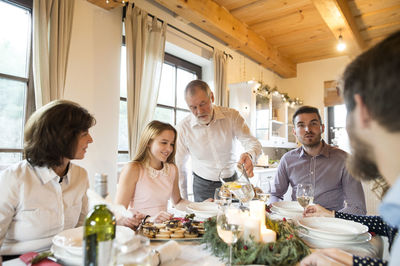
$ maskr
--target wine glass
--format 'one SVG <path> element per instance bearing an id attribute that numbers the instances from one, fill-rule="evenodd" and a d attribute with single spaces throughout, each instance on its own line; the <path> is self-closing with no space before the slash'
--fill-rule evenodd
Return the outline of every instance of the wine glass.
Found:
<path id="1" fill-rule="evenodd" d="M 243 165 L 235 162 L 229 164 L 221 170 L 219 174 L 219 178 L 223 185 L 222 186 L 227 189 L 240 201 L 240 205 L 243 206 L 243 203 L 246 203 L 253 199 L 255 195 L 253 188 L 248 178 Z"/>
<path id="2" fill-rule="evenodd" d="M 236 243 L 241 236 L 243 229 L 240 216 L 240 211 L 235 210 L 234 206 L 224 206 L 219 209 L 217 217 L 217 231 L 219 236 L 229 247 L 229 260 L 228 265 L 232 265 L 232 245 Z"/>
<path id="3" fill-rule="evenodd" d="M 269 180 L 264 178 L 260 177 L 257 183 L 257 187 L 260 189 L 256 191 L 256 197 L 257 199 L 262 201 L 266 204 L 269 199 L 271 194 L 271 185 Z"/>
<path id="4" fill-rule="evenodd" d="M 314 197 L 314 192 L 313 185 L 309 183 L 298 184 L 296 194 L 297 200 L 299 203 L 304 209 L 305 210 L 308 205 L 311 204 L 312 204 Z"/>
<path id="5" fill-rule="evenodd" d="M 221 187 L 215 189 L 214 200 L 214 202 L 218 204 L 220 206 L 225 206 L 230 205 L 232 201 L 232 197 L 231 192 L 227 189 L 223 187 Z"/>

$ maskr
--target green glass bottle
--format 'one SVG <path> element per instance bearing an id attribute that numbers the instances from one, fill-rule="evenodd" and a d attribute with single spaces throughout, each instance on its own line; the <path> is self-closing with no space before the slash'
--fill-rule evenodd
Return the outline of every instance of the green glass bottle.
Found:
<path id="1" fill-rule="evenodd" d="M 108 266 L 112 261 L 112 256 L 113 242 L 115 238 L 116 230 L 116 220 L 114 214 L 109 210 L 105 204 L 96 205 L 92 211 L 87 216 L 84 225 L 83 241 L 84 263 L 85 266 Z"/>

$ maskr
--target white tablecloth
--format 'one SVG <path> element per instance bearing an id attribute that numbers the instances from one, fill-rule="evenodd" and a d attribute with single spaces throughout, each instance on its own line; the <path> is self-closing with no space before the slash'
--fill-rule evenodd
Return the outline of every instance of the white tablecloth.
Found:
<path id="1" fill-rule="evenodd" d="M 198 242 L 185 241 L 181 241 L 179 244 L 181 248 L 181 252 L 179 256 L 173 261 L 166 262 L 161 264 L 163 266 L 189 266 L 193 265 L 206 266 L 221 266 L 225 264 L 216 257 L 212 255 L 208 250 L 205 250 L 205 244 L 201 244 Z M 382 244 L 381 237 L 375 235 L 372 240 L 368 242 L 361 245 L 355 245 L 344 249 L 354 254 L 362 256 L 381 257 L 382 255 Z M 3 266 L 22 266 L 26 265 L 19 259 L 14 259 L 6 262 L 3 262 Z M 165 242 L 152 242 L 151 244 L 154 248 L 158 246 L 163 244 Z"/>

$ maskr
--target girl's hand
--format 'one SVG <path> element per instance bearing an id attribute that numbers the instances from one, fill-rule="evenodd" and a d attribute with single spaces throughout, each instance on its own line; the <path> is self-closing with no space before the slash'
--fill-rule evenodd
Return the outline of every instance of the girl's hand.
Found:
<path id="1" fill-rule="evenodd" d="M 204 202 L 213 202 L 214 200 L 215 199 L 209 198 L 203 201 Z"/>
<path id="2" fill-rule="evenodd" d="M 157 215 L 151 217 L 150 220 L 151 221 L 157 223 L 161 223 L 165 221 L 170 220 L 173 216 L 173 215 L 169 213 L 164 211 L 160 211 Z"/>
<path id="3" fill-rule="evenodd" d="M 305 217 L 334 217 L 334 211 L 332 211 L 328 210 L 317 204 L 313 205 L 308 205 L 303 213 L 304 218 Z"/>
<path id="4" fill-rule="evenodd" d="M 119 225 L 126 226 L 134 230 L 136 230 L 139 226 L 142 221 L 145 217 L 145 215 L 141 213 L 138 212 L 134 212 L 132 218 L 125 217 L 121 217 L 117 219 L 117 224 Z"/>

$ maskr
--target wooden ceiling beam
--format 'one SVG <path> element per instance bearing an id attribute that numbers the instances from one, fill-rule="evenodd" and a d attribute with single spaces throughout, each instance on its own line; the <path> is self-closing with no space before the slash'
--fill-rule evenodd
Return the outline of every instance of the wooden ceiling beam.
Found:
<path id="1" fill-rule="evenodd" d="M 277 48 L 268 43 L 265 39 L 253 31 L 245 24 L 232 15 L 229 11 L 212 0 L 156 0 L 156 2 L 195 24 L 199 27 L 225 42 L 233 49 L 241 51 L 257 62 L 265 67 L 270 69 L 285 78 L 296 77 L 296 67 L 295 63 L 285 56 L 280 53 Z"/>
<path id="2" fill-rule="evenodd" d="M 343 39 L 346 43 L 350 54 L 354 55 L 358 54 L 364 50 L 367 46 L 359 31 L 354 17 L 353 16 L 346 0 L 312 0 L 313 4 L 319 12 L 322 18 L 330 29 L 334 35 L 337 40 L 341 31 Z"/>

